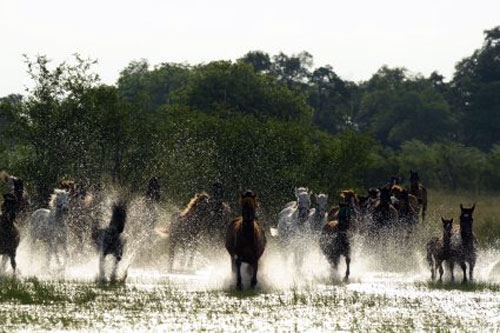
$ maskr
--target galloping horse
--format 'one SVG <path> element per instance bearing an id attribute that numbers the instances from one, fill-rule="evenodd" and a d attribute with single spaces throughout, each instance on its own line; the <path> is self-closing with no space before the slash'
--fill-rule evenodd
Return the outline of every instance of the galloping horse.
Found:
<path id="1" fill-rule="evenodd" d="M 231 222 L 227 229 L 226 240 L 226 248 L 231 258 L 232 270 L 237 276 L 237 289 L 242 290 L 241 263 L 248 263 L 252 269 L 251 288 L 255 287 L 257 283 L 258 262 L 264 251 L 266 244 L 266 238 L 264 230 L 256 219 L 256 210 L 257 206 L 256 199 L 256 195 L 250 189 L 241 194 L 240 201 L 242 214 Z"/>
<path id="2" fill-rule="evenodd" d="M 231 223 L 232 219 L 231 217 L 232 213 L 231 209 L 228 203 L 223 200 L 224 194 L 223 184 L 217 181 L 212 186 L 212 195 L 209 199 L 207 221 L 205 221 L 204 225 L 206 229 L 207 241 L 210 248 L 216 251 L 221 248 L 223 249 L 223 246 L 228 225 Z"/>
<path id="3" fill-rule="evenodd" d="M 477 255 L 477 251 L 476 247 L 478 242 L 472 230 L 473 218 L 473 213 L 475 208 L 475 204 L 470 208 L 464 208 L 462 204 L 460 204 L 461 213 L 460 216 L 460 230 L 453 230 L 451 241 L 451 254 L 453 255 L 456 262 L 460 263 L 463 273 L 463 283 L 467 282 L 467 263 L 469 266 L 469 279 L 473 281 L 473 271 L 475 266 Z"/>
<path id="4" fill-rule="evenodd" d="M 24 216 L 27 211 L 29 207 L 29 196 L 22 179 L 18 177 L 8 174 L 6 171 L 0 172 L 0 178 L 6 183 L 7 187 L 7 193 L 13 194 L 16 199 L 15 204 L 16 215 L 18 216 L 22 215 Z M 21 216 L 20 220 L 24 222 L 24 217 Z"/>
<path id="5" fill-rule="evenodd" d="M 409 193 L 413 195 L 417 198 L 419 206 L 418 209 L 419 214 L 421 211 L 422 221 L 425 221 L 427 206 L 427 190 L 424 185 L 420 182 L 420 179 L 418 173 L 410 169 L 410 189 Z"/>
<path id="6" fill-rule="evenodd" d="M 419 210 L 419 206 L 417 197 L 411 194 L 405 189 L 399 185 L 393 185 L 391 189 L 391 193 L 396 200 L 395 207 L 398 211 L 399 219 L 399 225 L 404 227 L 411 231 L 418 221 Z"/>
<path id="7" fill-rule="evenodd" d="M 99 250 L 100 255 L 99 264 L 99 277 L 100 281 L 105 281 L 105 257 L 109 254 L 113 255 L 114 259 L 114 264 L 110 278 L 110 282 L 116 280 L 116 273 L 118 265 L 122 258 L 123 254 L 123 250 L 125 242 L 122 236 L 125 226 L 127 214 L 127 204 L 123 201 L 119 201 L 113 205 L 112 216 L 108 227 L 101 229 L 97 228 L 97 226 L 93 226 L 92 231 L 92 237 Z"/>
<path id="8" fill-rule="evenodd" d="M 294 260 L 296 269 L 300 269 L 304 253 L 304 241 L 310 236 L 309 219 L 312 217 L 310 209 L 310 198 L 311 194 L 307 188 L 303 187 L 295 188 L 296 201 L 292 201 L 286 204 L 279 214 L 278 227 L 278 237 L 285 254 L 293 253 Z"/>
<path id="9" fill-rule="evenodd" d="M 14 224 L 15 216 L 16 218 L 17 199 L 13 194 L 9 193 L 3 195 L 4 201 L 1 207 L 2 214 L 0 217 L 0 255 L 3 255 L 2 261 L 0 269 L 3 272 L 5 268 L 6 261 L 10 258 L 11 265 L 13 270 L 14 275 L 16 271 L 16 262 L 15 260 L 17 248 L 20 242 L 20 236 L 19 232 Z"/>
<path id="10" fill-rule="evenodd" d="M 166 233 L 169 233 L 169 264 L 168 268 L 170 272 L 173 267 L 176 246 L 180 243 L 184 245 L 184 250 L 190 252 L 189 265 L 191 268 L 193 262 L 194 252 L 197 246 L 198 237 L 203 227 L 202 224 L 206 220 L 209 213 L 209 196 L 204 192 L 200 193 L 197 193 L 189 202 L 186 208 L 181 212 L 177 212 L 172 215 L 171 223 Z"/>
<path id="11" fill-rule="evenodd" d="M 429 266 L 431 270 L 431 278 L 433 282 L 435 278 L 435 272 L 437 268 L 439 271 L 439 282 L 442 282 L 442 278 L 444 271 L 442 265 L 443 261 L 447 261 L 448 266 L 450 269 L 452 280 L 454 280 L 453 269 L 453 259 L 451 255 L 450 246 L 453 224 L 453 219 L 447 220 L 441 218 L 443 225 L 443 233 L 441 237 L 435 236 L 426 244 L 427 260 Z"/>
<path id="12" fill-rule="evenodd" d="M 311 209 L 309 221 L 310 231 L 314 234 L 319 234 L 324 226 L 328 221 L 327 212 L 328 198 L 328 194 L 319 193 L 321 194 L 315 195 L 315 199 L 317 207 Z"/>
<path id="13" fill-rule="evenodd" d="M 350 231 L 351 221 L 351 206 L 347 203 L 340 203 L 337 216 L 337 220 L 329 222 L 323 226 L 319 242 L 321 250 L 334 270 L 336 271 L 338 266 L 341 254 L 345 257 L 346 265 L 346 272 L 344 277 L 344 281 L 347 281 L 350 273 L 351 251 L 352 232 Z"/>
<path id="14" fill-rule="evenodd" d="M 61 248 L 67 258 L 68 255 L 67 240 L 67 220 L 69 209 L 69 196 L 67 191 L 60 189 L 55 189 L 53 194 L 49 203 L 49 209 L 41 208 L 37 210 L 32 214 L 30 224 L 30 234 L 32 242 L 34 243 L 39 241 L 47 244 L 47 268 L 50 264 L 51 256 L 55 256 L 59 268 L 61 268 L 63 263 L 60 257 L 60 250 Z"/>

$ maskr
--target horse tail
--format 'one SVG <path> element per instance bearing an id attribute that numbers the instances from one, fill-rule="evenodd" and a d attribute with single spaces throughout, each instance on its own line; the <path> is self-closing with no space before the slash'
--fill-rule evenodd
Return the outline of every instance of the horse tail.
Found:
<path id="1" fill-rule="evenodd" d="M 113 211 L 111 220 L 110 225 L 115 227 L 118 233 L 122 233 L 124 231 L 127 214 L 126 209 L 127 211 L 127 205 L 125 201 L 120 201 L 116 203 L 115 203 L 113 207 Z"/>

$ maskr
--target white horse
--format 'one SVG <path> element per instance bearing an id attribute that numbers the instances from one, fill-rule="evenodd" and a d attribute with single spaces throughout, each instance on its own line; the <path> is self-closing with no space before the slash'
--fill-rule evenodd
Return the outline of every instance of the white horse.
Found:
<path id="1" fill-rule="evenodd" d="M 319 235 L 323 227 L 328 221 L 328 214 L 327 210 L 328 200 L 328 195 L 322 193 L 315 196 L 315 200 L 318 208 L 313 208 L 310 210 L 308 222 L 310 231 L 313 235 Z"/>
<path id="2" fill-rule="evenodd" d="M 308 188 L 300 187 L 295 189 L 295 193 L 297 200 L 287 203 L 284 208 L 280 211 L 277 229 L 277 236 L 285 252 L 285 255 L 292 251 L 294 255 L 295 268 L 300 269 L 302 262 L 304 251 L 303 251 L 309 238 L 310 225 L 309 221 L 312 216 L 310 208 L 311 199 L 310 201 L 311 193 Z"/>
<path id="3" fill-rule="evenodd" d="M 54 256 L 58 266 L 62 268 L 64 263 L 60 255 L 62 249 L 66 258 L 68 257 L 67 240 L 68 235 L 67 224 L 67 219 L 69 211 L 69 195 L 67 191 L 60 189 L 55 189 L 51 197 L 49 204 L 49 209 L 41 208 L 37 210 L 32 214 L 30 222 L 30 234 L 33 244 L 37 242 L 42 242 L 46 244 L 47 248 L 47 267 L 50 267 L 51 258 Z"/>

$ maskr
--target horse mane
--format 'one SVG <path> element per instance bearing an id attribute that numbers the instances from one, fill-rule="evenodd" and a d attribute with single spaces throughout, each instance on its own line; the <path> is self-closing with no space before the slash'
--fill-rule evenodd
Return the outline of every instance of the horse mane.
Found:
<path id="1" fill-rule="evenodd" d="M 195 194 L 196 195 L 192 198 L 191 198 L 186 208 L 181 212 L 179 216 L 182 217 L 188 215 L 199 202 L 204 199 L 208 199 L 209 197 L 207 193 L 205 192 L 202 192 Z"/>

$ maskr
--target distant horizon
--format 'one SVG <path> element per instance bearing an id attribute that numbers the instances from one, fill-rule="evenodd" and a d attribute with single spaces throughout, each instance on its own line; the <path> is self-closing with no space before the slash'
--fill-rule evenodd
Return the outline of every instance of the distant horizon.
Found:
<path id="1" fill-rule="evenodd" d="M 0 35 L 5 46 L 0 63 L 0 97 L 12 94 L 25 94 L 24 87 L 31 84 L 22 54 L 34 59 L 38 55 L 46 55 L 54 65 L 71 60 L 74 53 L 99 61 L 93 68 L 104 84 L 115 85 L 119 74 L 130 62 L 145 58 L 152 67 L 163 63 L 180 63 L 195 65 L 221 60 L 235 61 L 250 51 L 262 51 L 272 56 L 282 52 L 290 56 L 305 51 L 313 55 L 313 68 L 329 65 L 342 79 L 357 82 L 366 81 L 383 66 L 406 68 L 409 73 L 428 76 L 435 70 L 450 81 L 455 71 L 456 64 L 484 45 L 484 31 L 499 25 L 500 2 L 491 0 L 479 0 L 472 6 L 447 0 L 438 2 L 429 0 L 403 7 L 397 0 L 383 0 L 377 3 L 361 0 L 340 4 L 311 0 L 307 4 L 297 1 L 270 1 L 257 0 L 251 4 L 234 3 L 228 0 L 215 0 L 209 3 L 198 0 L 159 2 L 154 0 L 134 1 L 103 1 L 91 0 L 77 7 L 62 0 L 50 0 L 43 2 L 20 0 L 14 2 L 0 1 Z"/>

